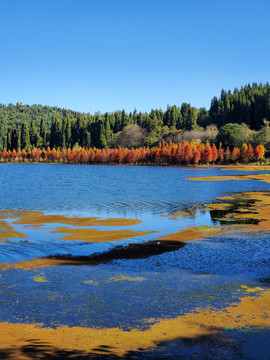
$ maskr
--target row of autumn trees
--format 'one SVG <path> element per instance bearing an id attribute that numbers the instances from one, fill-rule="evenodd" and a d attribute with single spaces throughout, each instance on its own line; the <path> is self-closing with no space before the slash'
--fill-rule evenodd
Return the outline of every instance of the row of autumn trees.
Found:
<path id="1" fill-rule="evenodd" d="M 218 149 L 214 143 L 212 146 L 207 141 L 206 144 L 183 141 L 177 145 L 171 141 L 167 145 L 164 141 L 156 147 L 151 148 L 147 147 L 142 147 L 135 149 L 121 148 L 120 145 L 117 149 L 103 148 L 105 149 L 89 148 L 58 149 L 48 147 L 43 149 L 37 148 L 16 151 L 14 148 L 12 151 L 4 149 L 0 154 L 1 162 L 21 161 L 38 162 L 58 162 L 76 164 L 128 164 L 151 165 L 187 165 L 192 164 L 196 165 L 200 164 L 219 163 L 227 163 L 241 161 L 245 163 L 256 159 L 261 161 L 265 152 L 263 145 L 258 145 L 254 150 L 251 145 L 243 144 L 241 148 L 234 147 L 231 152 L 228 146 L 225 150 L 220 142 Z"/>

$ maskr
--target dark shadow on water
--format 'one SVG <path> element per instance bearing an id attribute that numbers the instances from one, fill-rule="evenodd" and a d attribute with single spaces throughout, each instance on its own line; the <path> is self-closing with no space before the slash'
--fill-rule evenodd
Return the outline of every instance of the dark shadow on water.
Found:
<path id="1" fill-rule="evenodd" d="M 159 255 L 168 252 L 172 252 L 177 250 L 185 246 L 185 243 L 178 241 L 161 241 L 155 240 L 144 243 L 132 243 L 127 246 L 117 246 L 110 250 L 106 252 L 85 256 L 59 255 L 49 256 L 48 259 L 55 259 L 59 260 L 59 265 L 96 265 L 109 262 L 115 260 L 139 259 L 148 258 L 155 255 Z"/>
<path id="2" fill-rule="evenodd" d="M 270 348 L 269 339 L 270 329 L 251 329 L 229 330 L 220 332 L 220 329 L 211 328 L 213 334 L 200 336 L 192 339 L 183 337 L 170 341 L 157 343 L 155 347 L 147 349 L 140 349 L 137 351 L 128 351 L 122 356 L 116 355 L 114 347 L 102 345 L 94 349 L 88 353 L 78 350 L 69 350 L 57 348 L 52 346 L 47 343 L 37 339 L 27 339 L 27 345 L 19 347 L 13 346 L 9 348 L 0 350 L 0 359 L 7 360 L 11 360 L 22 357 L 27 359 L 54 360 L 64 359 L 83 360 L 90 359 L 95 360 L 99 359 L 104 360 L 124 360 L 135 359 L 139 360 L 156 359 L 188 359 L 197 360 L 201 359 L 210 360 L 225 360 L 229 359 L 250 360 L 269 359 Z M 214 330 L 218 330 L 217 334 Z"/>

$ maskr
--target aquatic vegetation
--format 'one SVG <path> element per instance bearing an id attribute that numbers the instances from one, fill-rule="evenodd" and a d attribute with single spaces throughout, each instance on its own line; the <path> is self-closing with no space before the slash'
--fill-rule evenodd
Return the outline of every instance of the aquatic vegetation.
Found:
<path id="1" fill-rule="evenodd" d="M 197 230 L 199 231 L 203 231 L 207 232 L 216 231 L 216 228 L 212 227 L 209 227 L 206 226 L 202 227 L 198 227 Z"/>
<path id="2" fill-rule="evenodd" d="M 60 239 L 65 240 L 77 241 L 96 242 L 106 242 L 122 240 L 145 235 L 150 234 L 150 232 L 141 231 L 123 230 L 119 230 L 103 231 L 95 229 L 82 228 L 76 229 L 78 228 L 71 228 L 61 227 L 51 232 L 54 233 L 65 234 L 69 234 L 64 236 Z"/>
<path id="3" fill-rule="evenodd" d="M 4 240 L 2 239 L 6 239 L 14 237 L 19 237 L 23 238 L 27 237 L 27 235 L 19 232 L 14 229 L 11 225 L 4 221 L 0 221 L 0 242 Z"/>
<path id="4" fill-rule="evenodd" d="M 108 280 L 105 282 L 112 282 L 129 281 L 142 281 L 146 280 L 142 277 L 133 277 L 125 275 L 122 275 L 122 274 L 118 276 L 112 277 Z"/>
<path id="5" fill-rule="evenodd" d="M 94 285 L 98 285 L 98 282 L 96 281 L 91 280 L 87 280 L 83 282 L 86 284 Z"/>
<path id="6" fill-rule="evenodd" d="M 33 278 L 34 281 L 39 283 L 43 283 L 48 282 L 48 281 L 43 274 L 38 274 L 40 275 L 35 275 Z"/>
<path id="7" fill-rule="evenodd" d="M 91 328 L 60 326 L 55 329 L 42 327 L 41 324 L 22 324 L 0 323 L 1 338 L 0 349 L 5 349 L 8 347 L 15 346 L 14 351 L 21 346 L 27 346 L 27 339 L 37 339 L 59 349 L 84 351 L 86 353 L 98 351 L 103 346 L 107 347 L 112 355 L 117 355 L 121 356 L 125 354 L 129 351 L 135 351 L 139 349 L 148 349 L 161 342 L 184 338 L 195 338 L 205 335 L 220 333 L 224 330 L 229 329 L 240 329 L 252 327 L 261 327 L 265 328 L 270 326 L 270 291 L 266 290 L 255 296 L 247 296 L 241 299 L 240 301 L 222 309 L 208 308 L 200 308 L 196 309 L 190 313 L 173 319 L 156 319 L 154 325 L 152 318 L 150 322 L 151 326 L 147 330 L 131 329 L 128 332 L 118 328 Z"/>
<path id="8" fill-rule="evenodd" d="M 16 212 L 13 216 L 17 213 L 18 220 L 14 221 L 14 224 L 31 225 L 56 224 L 65 224 L 75 226 L 82 226 L 86 227 L 93 226 L 129 226 L 136 225 L 141 223 L 141 221 L 137 219 L 127 219 L 117 218 L 103 219 L 96 217 L 71 217 L 63 215 L 46 215 L 41 212 L 37 212 L 31 211 L 33 212 Z M 4 216 L 8 216 L 8 211 Z"/>
<path id="9" fill-rule="evenodd" d="M 270 183 L 270 174 L 256 174 L 254 175 L 233 175 L 213 176 L 193 177 L 191 177 L 186 180 L 195 181 L 221 181 L 240 180 L 257 180 L 266 182 Z"/>

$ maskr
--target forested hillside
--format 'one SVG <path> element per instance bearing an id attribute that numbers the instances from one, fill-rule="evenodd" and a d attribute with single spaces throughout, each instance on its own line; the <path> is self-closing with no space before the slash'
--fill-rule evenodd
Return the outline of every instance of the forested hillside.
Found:
<path id="1" fill-rule="evenodd" d="M 249 142 L 254 145 L 263 144 L 267 148 L 270 141 L 270 130 L 267 121 L 270 121 L 270 88 L 268 83 L 264 85 L 254 83 L 231 92 L 222 90 L 220 98 L 213 97 L 209 111 L 204 108 L 198 109 L 184 102 L 181 106 L 168 106 L 166 110 L 153 110 L 149 113 L 142 113 L 135 110 L 131 113 L 127 113 L 123 110 L 110 113 L 92 115 L 54 107 L 35 105 L 31 106 L 25 105 L 0 105 L 0 149 L 26 149 L 36 147 L 73 148 L 74 146 L 103 148 L 107 146 L 114 148 L 120 146 L 127 147 L 154 146 L 164 139 L 167 143 L 171 140 L 178 143 L 183 140 L 208 141 L 212 143 L 216 141 L 221 141 L 227 146 L 239 146 L 244 142 Z"/>

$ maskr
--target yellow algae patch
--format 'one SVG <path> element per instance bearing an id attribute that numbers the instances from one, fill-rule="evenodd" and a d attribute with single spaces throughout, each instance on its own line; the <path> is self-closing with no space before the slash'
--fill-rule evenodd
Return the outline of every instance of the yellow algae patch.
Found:
<path id="1" fill-rule="evenodd" d="M 244 180 L 244 177 L 246 177 L 246 175 L 242 176 L 236 175 L 227 175 L 222 176 L 209 176 L 195 177 L 191 177 L 186 180 L 197 181 L 221 181 L 238 180 Z"/>
<path id="2" fill-rule="evenodd" d="M 180 216 L 189 217 L 193 217 L 196 213 L 196 209 L 197 211 L 196 207 L 192 207 L 194 208 L 188 208 L 187 210 L 183 210 L 172 214 L 166 215 L 160 215 L 163 217 L 176 217 Z"/>
<path id="3" fill-rule="evenodd" d="M 270 171 L 270 165 L 260 164 L 239 164 L 237 165 L 221 165 L 221 170 L 228 171 L 228 170 L 245 171 Z"/>
<path id="4" fill-rule="evenodd" d="M 249 287 L 245 285 L 241 285 L 241 289 L 242 287 L 245 291 L 250 293 L 255 292 L 263 291 L 264 289 L 260 287 Z"/>
<path id="5" fill-rule="evenodd" d="M 214 203 L 212 204 L 206 204 L 203 210 L 205 211 L 208 210 L 208 211 L 215 210 L 229 210 L 231 207 L 232 206 L 231 203 Z"/>
<path id="6" fill-rule="evenodd" d="M 129 281 L 141 281 L 146 280 L 142 277 L 133 277 L 123 275 L 112 277 L 110 279 L 105 282 L 112 282 Z"/>
<path id="7" fill-rule="evenodd" d="M 192 227 L 194 228 L 189 228 L 184 230 L 180 230 L 179 232 L 168 235 L 159 239 L 160 240 L 180 241 L 184 242 L 193 241 L 211 236 L 219 232 L 220 232 L 220 228 L 211 228 L 211 231 L 207 230 L 207 227 L 200 227 L 202 228 Z"/>
<path id="8" fill-rule="evenodd" d="M 240 180 L 256 180 L 265 182 L 270 183 L 270 174 L 257 174 L 255 175 L 233 175 L 213 176 L 209 176 L 195 177 L 191 177 L 186 180 L 197 181 L 221 181 Z"/>
<path id="9" fill-rule="evenodd" d="M 80 260 L 72 259 L 71 260 L 67 259 L 54 259 L 44 258 L 41 258 L 37 259 L 33 259 L 28 261 L 24 261 L 13 263 L 1 263 L 0 265 L 0 269 L 4 270 L 9 268 L 13 268 L 25 270 L 30 270 L 40 268 L 40 269 L 60 265 L 81 265 L 81 261 Z"/>
<path id="10" fill-rule="evenodd" d="M 41 212 L 34 211 L 22 210 L 0 210 L 0 219 L 11 218 L 17 218 L 28 215 L 35 215 L 44 214 Z"/>
<path id="11" fill-rule="evenodd" d="M 32 225 L 52 224 L 53 223 L 65 224 L 75 226 L 94 226 L 98 225 L 103 226 L 130 226 L 139 224 L 141 221 L 137 219 L 127 219 L 117 218 L 101 219 L 97 217 L 70 217 L 63 215 L 45 215 L 44 213 L 36 212 L 26 212 L 21 214 L 20 218 L 14 222 L 15 224 Z"/>
<path id="12" fill-rule="evenodd" d="M 35 282 L 41 283 L 48 282 L 48 280 L 41 274 L 37 275 L 34 275 L 36 276 L 32 277 Z"/>
<path id="13" fill-rule="evenodd" d="M 215 235 L 233 232 L 243 232 L 248 230 L 246 229 L 254 229 L 253 226 L 248 224 L 247 226 L 243 225 L 239 226 L 238 224 L 231 224 L 229 225 L 225 225 L 214 227 L 202 226 L 204 227 L 192 227 L 187 229 L 181 230 L 179 232 L 168 235 L 158 239 L 161 241 L 165 240 L 176 241 L 180 241 L 184 242 L 195 241 L 202 239 L 208 238 Z"/>
<path id="14" fill-rule="evenodd" d="M 0 221 L 0 241 L 4 241 L 2 240 L 5 239 L 13 237 L 20 237 L 24 238 L 28 236 L 27 235 L 19 232 L 17 231 L 10 225 L 4 221 Z"/>
<path id="15" fill-rule="evenodd" d="M 99 220 L 92 225 L 109 226 L 129 226 L 136 225 L 141 223 L 141 220 L 135 219 L 114 218 L 107 218 L 109 219 Z"/>
<path id="16" fill-rule="evenodd" d="M 86 228 L 81 229 L 61 227 L 51 232 L 55 233 L 68 234 L 68 235 L 62 237 L 62 240 L 73 240 L 77 241 L 98 242 L 106 242 L 122 240 L 145 235 L 150 234 L 150 232 L 138 232 L 130 230 L 120 230 L 102 231 L 95 229 L 84 229 Z"/>
<path id="17" fill-rule="evenodd" d="M 0 323 L 1 340 L 0 347 L 1 350 L 12 350 L 10 359 L 22 359 L 27 354 L 21 351 L 23 346 L 29 345 L 32 339 L 38 340 L 40 345 L 37 351 L 42 352 L 42 344 L 44 344 L 47 356 L 52 355 L 60 350 L 71 351 L 81 351 L 85 354 L 101 353 L 104 346 L 113 355 L 123 356 L 129 351 L 135 351 L 141 349 L 148 349 L 154 347 L 158 344 L 167 341 L 183 338 L 195 338 L 204 335 L 209 335 L 227 328 L 238 328 L 254 326 L 259 327 L 270 327 L 270 290 L 266 290 L 255 296 L 248 296 L 241 299 L 240 301 L 220 310 L 211 307 L 203 309 L 199 308 L 188 314 L 171 319 L 158 320 L 146 330 L 134 329 L 127 331 L 117 328 L 87 328 L 62 326 L 55 329 L 51 328 L 42 328 L 37 324 L 20 324 Z"/>
<path id="18" fill-rule="evenodd" d="M 91 280 L 87 280 L 83 282 L 86 284 L 94 285 L 98 285 L 98 282 Z"/>

